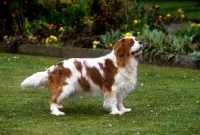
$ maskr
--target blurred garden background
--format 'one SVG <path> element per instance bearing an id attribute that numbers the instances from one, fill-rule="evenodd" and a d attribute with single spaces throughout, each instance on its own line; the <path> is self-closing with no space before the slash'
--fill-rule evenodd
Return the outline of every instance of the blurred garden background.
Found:
<path id="1" fill-rule="evenodd" d="M 111 49 L 116 41 L 118 41 L 120 37 L 134 35 L 145 44 L 143 58 L 152 61 L 156 59 L 168 60 L 179 55 L 184 55 L 191 56 L 196 63 L 199 63 L 200 59 L 200 2 L 195 0 L 188 1 L 178 0 L 167 0 L 165 1 L 159 0 L 80 0 L 22 0 L 2 0 L 0 6 L 0 19 L 1 23 L 0 28 L 0 39 L 5 43 L 5 47 L 10 50 L 15 50 L 19 44 L 33 44 L 49 46 L 64 47 L 71 47 Z"/>

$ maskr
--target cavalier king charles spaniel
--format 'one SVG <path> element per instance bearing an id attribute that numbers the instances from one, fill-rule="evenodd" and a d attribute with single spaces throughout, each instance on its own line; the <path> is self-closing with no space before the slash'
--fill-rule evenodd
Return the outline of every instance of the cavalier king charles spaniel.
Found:
<path id="1" fill-rule="evenodd" d="M 50 105 L 51 114 L 56 115 L 64 115 L 65 113 L 58 110 L 63 107 L 58 103 L 62 100 L 66 98 L 72 97 L 76 95 L 83 95 L 83 94 L 95 96 L 102 96 L 104 99 L 103 107 L 109 110 L 111 114 L 117 114 L 121 115 L 132 110 L 129 108 L 125 108 L 123 104 L 123 100 L 129 92 L 133 90 L 136 84 L 137 78 L 137 68 L 138 62 L 136 58 L 138 56 L 142 53 L 143 44 L 134 37 L 124 37 L 115 44 L 111 53 L 101 57 L 97 58 L 73 58 L 66 60 L 62 61 L 62 62 L 52 66 L 45 71 L 38 72 L 29 77 L 24 80 L 21 84 L 22 89 L 35 88 L 43 86 L 48 88 L 51 94 Z"/>

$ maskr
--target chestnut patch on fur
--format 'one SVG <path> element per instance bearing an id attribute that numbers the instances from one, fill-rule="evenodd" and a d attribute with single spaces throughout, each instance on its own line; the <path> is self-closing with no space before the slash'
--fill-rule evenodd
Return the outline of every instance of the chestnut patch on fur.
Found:
<path id="1" fill-rule="evenodd" d="M 85 79 L 82 75 L 82 65 L 80 61 L 76 60 L 75 59 L 74 64 L 76 68 L 81 74 L 81 78 L 78 78 L 78 82 L 81 87 L 84 91 L 89 92 L 90 90 L 90 85 L 88 81 L 87 82 L 86 77 Z"/>
<path id="2" fill-rule="evenodd" d="M 50 102 L 50 104 L 55 103 L 57 103 L 57 99 L 62 92 L 62 87 L 68 84 L 65 81 L 65 79 L 71 77 L 72 75 L 72 73 L 70 69 L 66 68 L 63 66 L 63 62 L 61 63 L 60 63 L 54 66 L 54 71 L 52 72 L 48 72 L 49 74 L 49 80 L 48 78 L 49 82 L 48 81 L 49 85 L 50 92 L 52 96 Z"/>
<path id="3" fill-rule="evenodd" d="M 103 90 L 103 92 L 109 92 L 113 90 L 111 88 L 115 80 L 114 79 L 115 76 L 118 72 L 117 68 L 114 65 L 112 60 L 110 59 L 106 59 L 105 61 L 105 65 L 101 64 L 103 63 L 98 63 L 100 67 L 101 70 L 103 70 L 104 76 L 102 76 L 98 69 L 95 67 L 86 67 L 87 72 L 87 76 L 91 78 L 91 80 Z"/>
<path id="4" fill-rule="evenodd" d="M 103 82 L 103 78 L 100 73 L 98 69 L 94 66 L 93 67 L 89 67 L 86 65 L 87 76 L 90 77 L 93 82 L 98 85 L 102 88 Z"/>
<path id="5" fill-rule="evenodd" d="M 87 92 L 90 92 L 90 85 L 88 81 L 86 80 L 87 79 L 81 76 L 82 77 L 78 79 L 78 81 L 82 89 Z"/>
<path id="6" fill-rule="evenodd" d="M 77 59 L 76 61 L 75 59 L 74 64 L 76 68 L 79 72 L 82 72 L 82 66 L 81 61 L 80 63 Z"/>

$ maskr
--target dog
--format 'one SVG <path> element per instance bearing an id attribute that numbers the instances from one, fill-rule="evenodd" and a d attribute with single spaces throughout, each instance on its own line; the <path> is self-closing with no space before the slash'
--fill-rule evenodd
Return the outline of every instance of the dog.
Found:
<path id="1" fill-rule="evenodd" d="M 134 36 L 121 38 L 118 42 L 115 43 L 112 52 L 104 56 L 97 58 L 70 58 L 50 67 L 46 71 L 38 72 L 29 77 L 24 80 L 21 84 L 22 89 L 43 87 L 47 87 L 51 93 L 50 106 L 51 114 L 58 116 L 59 115 L 65 115 L 65 113 L 58 110 L 63 107 L 58 103 L 62 100 L 66 98 L 72 97 L 76 95 L 80 95 L 84 94 L 94 96 L 100 96 L 104 97 L 103 107 L 111 112 L 109 114 L 117 114 L 121 115 L 132 110 L 129 108 L 124 108 L 123 101 L 127 94 L 134 89 L 137 79 L 137 68 L 138 62 L 137 58 L 142 52 L 143 44 L 139 40 L 138 42 Z"/>

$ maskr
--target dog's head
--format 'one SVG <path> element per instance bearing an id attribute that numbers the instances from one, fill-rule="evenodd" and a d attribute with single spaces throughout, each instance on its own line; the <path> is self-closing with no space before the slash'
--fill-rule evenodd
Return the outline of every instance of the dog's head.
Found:
<path id="1" fill-rule="evenodd" d="M 135 57 L 141 54 L 142 52 L 143 45 L 142 42 L 138 41 L 137 41 L 135 37 L 131 36 L 132 37 L 125 37 L 121 39 L 115 44 L 113 50 L 114 48 L 114 53 L 116 57 L 118 66 L 123 66 L 128 62 L 131 57 Z"/>

